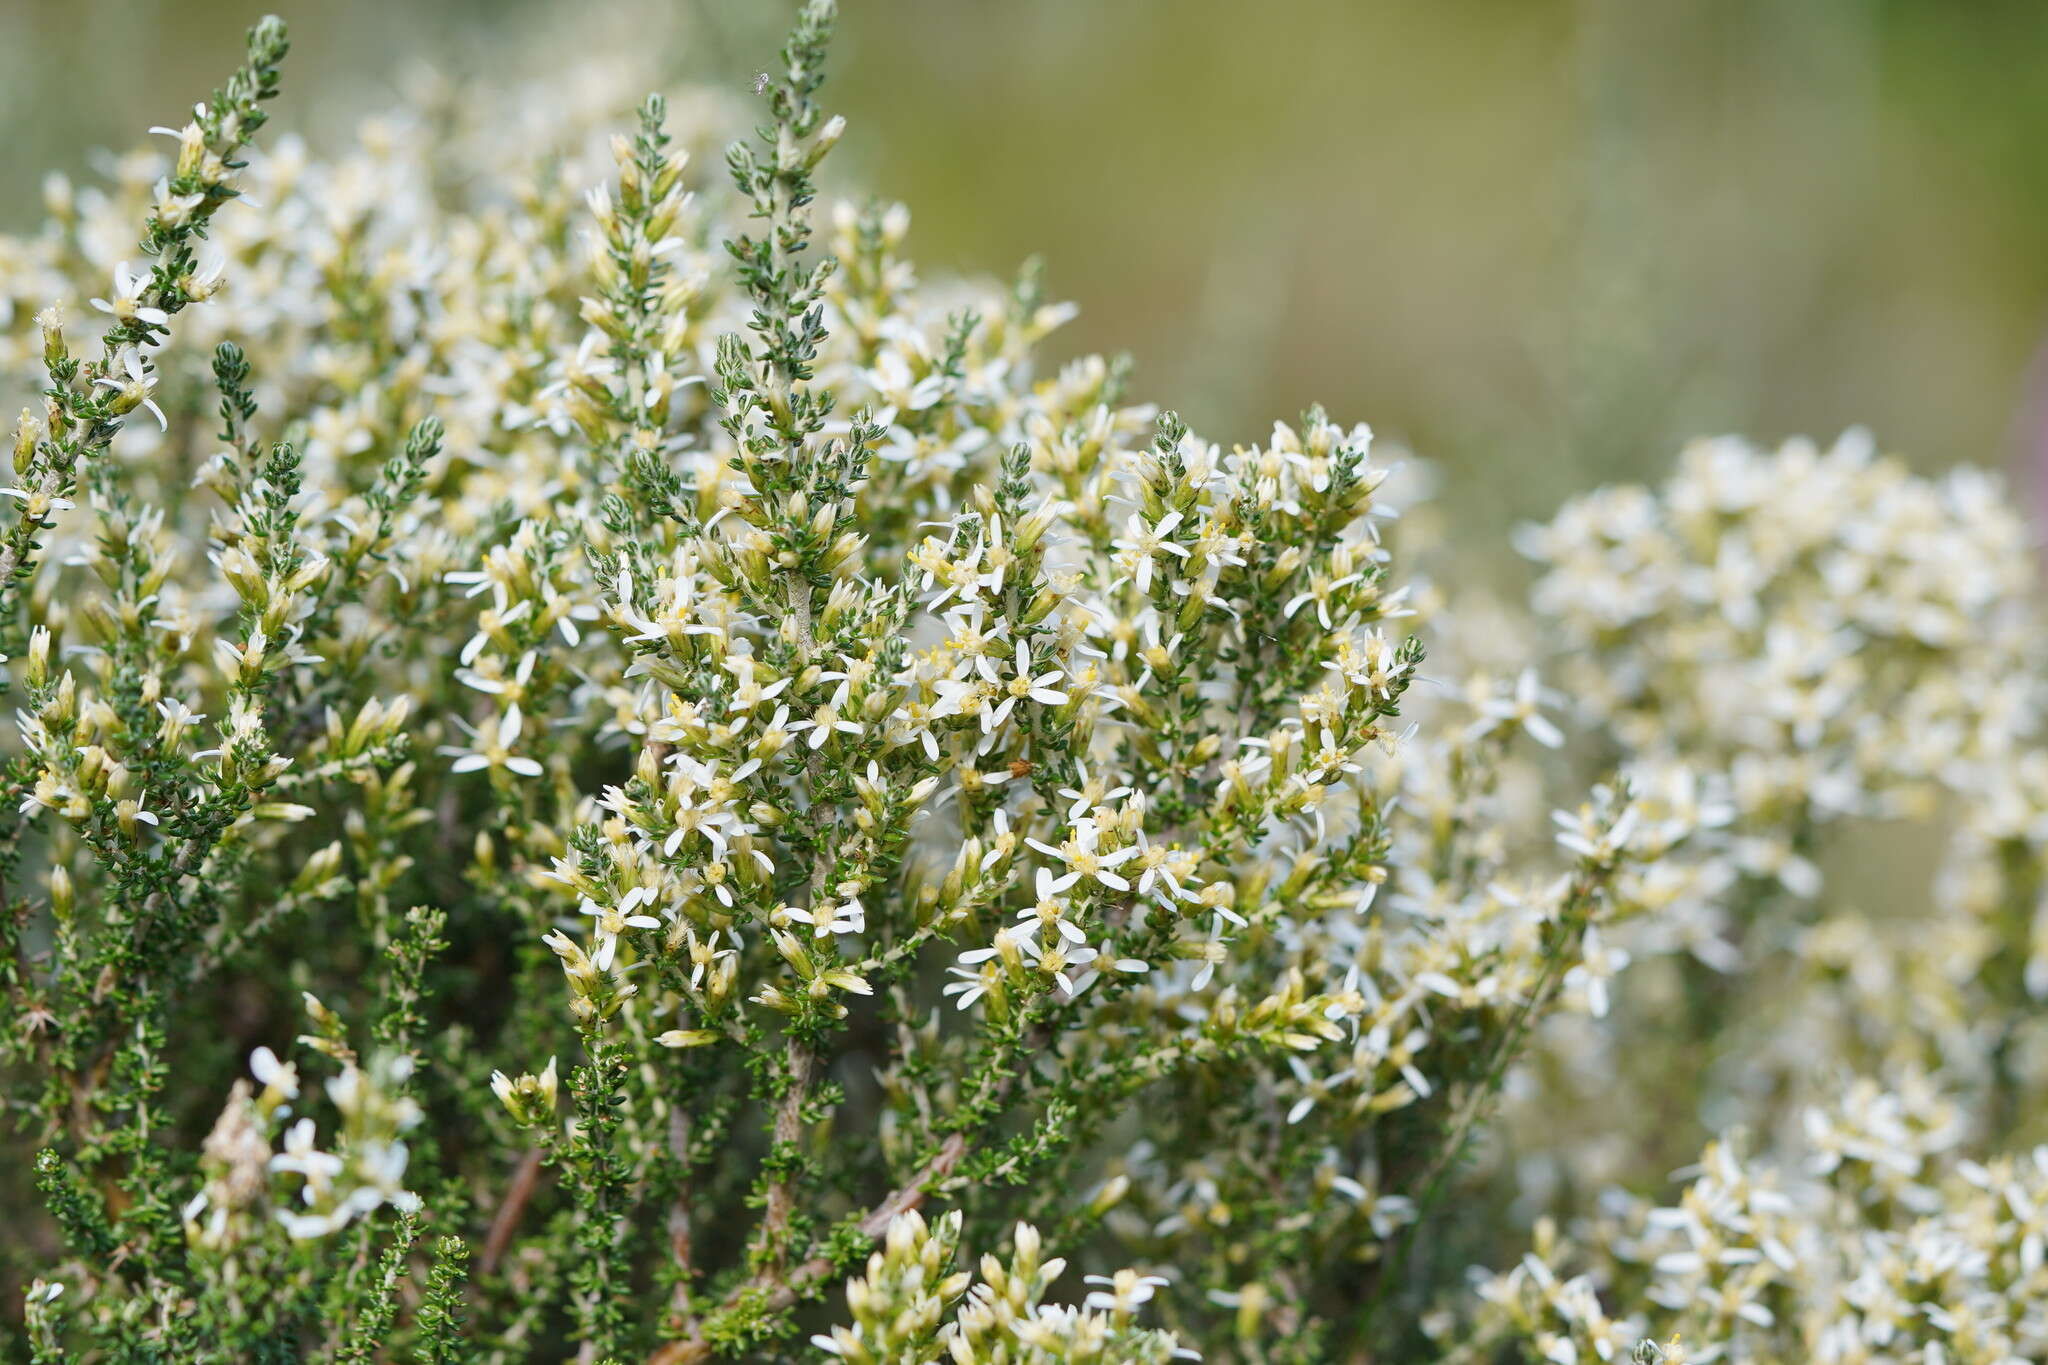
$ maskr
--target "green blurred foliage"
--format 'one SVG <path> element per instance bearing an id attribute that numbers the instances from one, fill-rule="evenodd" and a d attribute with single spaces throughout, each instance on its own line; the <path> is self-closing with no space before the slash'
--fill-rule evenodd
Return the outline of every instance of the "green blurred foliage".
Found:
<path id="1" fill-rule="evenodd" d="M 1317 399 L 1442 463 L 1447 507 L 1485 554 L 1508 519 L 1545 513 L 1563 494 L 1599 480 L 1652 476 L 1688 433 L 1741 429 L 1765 439 L 1862 423 L 1924 465 L 2003 462 L 2039 440 L 2029 413 L 2030 373 L 2048 314 L 2048 5 L 2017 0 L 1269 0 L 860 0 L 848 6 L 834 102 L 853 123 L 841 174 L 916 210 L 915 244 L 927 268 L 1007 272 L 1028 253 L 1045 255 L 1054 292 L 1084 305 L 1067 347 L 1133 351 L 1141 393 L 1175 402 L 1210 436 L 1240 440 Z M 770 58 L 786 7 L 768 0 L 679 0 L 669 5 L 287 0 L 296 53 L 278 123 L 329 145 L 397 95 L 399 73 L 419 60 L 470 76 L 543 71 L 550 52 L 654 54 L 658 69 L 742 87 Z M 85 170 L 93 145 L 126 146 L 200 92 L 256 8 L 212 0 L 0 0 L 0 227 L 31 222 L 44 169 Z"/>

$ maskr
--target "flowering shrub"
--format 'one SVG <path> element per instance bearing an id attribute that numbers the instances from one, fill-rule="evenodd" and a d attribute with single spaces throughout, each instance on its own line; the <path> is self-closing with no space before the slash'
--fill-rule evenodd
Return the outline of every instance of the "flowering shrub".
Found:
<path id="1" fill-rule="evenodd" d="M 2041 1158 L 2017 1158 L 2047 1060 L 2028 1007 L 2048 986 L 2040 892 L 2048 782 L 2031 757 L 2037 640 L 2024 533 L 1982 478 L 1929 483 L 1861 449 L 1699 447 L 1665 491 L 1603 491 L 1526 537 L 1546 571 L 1523 618 L 1456 586 L 1405 587 L 1395 554 L 1448 557 L 1393 530 L 1393 462 L 1319 410 L 1228 450 L 1131 395 L 1128 365 L 1090 357 L 1048 373 L 1037 348 L 1068 316 L 1027 269 L 1012 287 L 917 278 L 903 208 L 819 201 L 813 175 L 844 129 L 818 101 L 832 8 L 812 2 L 782 54 L 759 133 L 698 170 L 743 115 L 712 96 L 622 110 L 529 91 L 502 115 L 480 94 L 381 121 L 335 160 L 258 139 L 286 43 L 267 20 L 229 84 L 100 189 L 50 182 L 46 228 L 0 246 L 0 374 L 25 393 L 0 553 L 0 644 L 21 726 L 5 763 L 0 1049 L 15 1140 L 12 1352 L 23 1359 L 1148 1362 L 1170 1359 L 2031 1359 L 2044 1346 Z M 1936 898 L 1869 921 L 1822 898 L 1829 837 L 1933 813 L 1956 840 Z M 1653 1186 L 1714 1127 L 1735 1127 L 1672 1210 L 1598 1189 Z"/>

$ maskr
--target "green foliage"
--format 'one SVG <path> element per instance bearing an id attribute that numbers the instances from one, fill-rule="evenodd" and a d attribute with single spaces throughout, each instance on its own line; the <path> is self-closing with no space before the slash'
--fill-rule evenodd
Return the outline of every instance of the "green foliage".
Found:
<path id="1" fill-rule="evenodd" d="M 1693 566 L 1693 525 L 1540 607 L 1608 660 L 1573 690 L 1612 755 L 1618 778 L 1551 760 L 1559 699 L 1400 583 L 1388 468 L 1362 428 L 1314 409 L 1228 450 L 1129 399 L 1129 363 L 1089 358 L 1043 373 L 1037 349 L 1068 313 L 1029 266 L 1013 287 L 921 283 L 903 253 L 907 215 L 880 205 L 819 206 L 818 166 L 845 130 L 819 101 L 833 9 L 808 3 L 766 88 L 767 120 L 726 158 L 730 189 L 688 178 L 710 134 L 703 104 L 649 97 L 624 133 L 551 110 L 547 133 L 466 106 L 340 162 L 246 154 L 275 86 L 281 27 L 253 30 L 246 66 L 178 133 L 146 206 L 102 202 L 20 249 L 59 285 L 96 272 L 105 219 L 144 210 L 155 266 L 115 272 L 103 357 L 74 359 L 54 312 L 16 364 L 47 379 L 42 411 L 24 415 L 10 495 L 21 504 L 0 549 L 5 683 L 21 724 L 4 758 L 0 985 L 7 1110 L 35 1233 L 10 1253 L 10 1358 L 685 1363 L 715 1359 L 1155 1364 L 1198 1347 L 1212 1360 L 1406 1359 L 1454 1338 L 1472 1306 L 1458 1296 L 1466 1263 L 1514 1255 L 1525 1238 L 1497 1197 L 1520 1074 L 1556 1087 L 1561 1029 L 1600 1027 L 1625 937 L 1646 955 L 1736 867 L 1799 878 L 1828 810 L 1753 776 L 1780 735 L 1718 724 L 1729 689 L 1692 648 L 1685 610 L 1699 583 L 1747 583 L 1738 552 Z M 1871 695 L 1950 733 L 2023 708 L 1929 679 L 1998 671 L 1915 613 L 1886 643 Z M 1531 1271 L 1451 1346 L 1555 1356 L 1555 1315 L 1592 1353 L 1633 1346 L 1642 1319 Z M 1807 697 L 1757 708 L 1873 778 L 1881 720 Z M 1869 528 L 1840 528 L 1782 568 L 1828 621 Z M 1612 637 L 1599 612 L 1670 573 L 1647 655 Z M 1871 524 L 1971 526 L 1972 500 L 1912 502 Z M 1730 1025 L 1695 972 L 1689 1001 L 1704 1046 Z M 2040 886 L 2011 830 L 1994 840 L 2016 894 Z M 2019 1031 L 2002 1036 L 2007 1109 L 2018 1113 Z M 1655 518 L 1624 507 L 1617 561 Z M 1560 562 L 1598 536 L 1535 537 Z M 2017 596 L 1988 567 L 1981 613 Z"/>
<path id="2" fill-rule="evenodd" d="M 32 1337 L 135 1358 L 515 1359 L 572 1347 L 584 1360 L 784 1355 L 877 1242 L 925 1258 L 920 1206 L 948 1205 L 940 1247 L 1014 1240 L 1019 1261 L 952 1285 L 916 1347 L 981 1359 L 1159 1359 L 1175 1338 L 1129 1321 L 1157 1282 L 1131 1272 L 1079 1309 L 1053 1303 L 1032 1220 L 1093 1257 L 1175 1254 L 1120 1206 L 1177 1200 L 1186 1162 L 1211 1160 L 1253 1228 L 1186 1227 L 1187 1269 L 1211 1287 L 1168 1310 L 1188 1333 L 1250 1278 L 1286 1289 L 1284 1330 L 1247 1353 L 1282 1358 L 1363 1330 L 1347 1281 L 1381 1234 L 1341 1212 L 1315 1232 L 1281 1210 L 1332 1185 L 1331 1157 L 1441 1172 L 1475 1125 L 1630 855 L 1592 844 L 1527 952 L 1526 985 L 1442 1036 L 1456 1101 L 1384 1142 L 1371 1120 L 1428 1098 L 1408 1082 L 1335 1124 L 1301 1122 L 1302 1057 L 1355 1040 L 1357 1067 L 1419 1074 L 1356 936 L 1330 941 L 1321 919 L 1386 878 L 1395 798 L 1363 760 L 1386 747 L 1423 651 L 1382 631 L 1401 611 L 1377 539 L 1369 435 L 1312 412 L 1265 450 L 1220 452 L 1170 414 L 1121 405 L 1129 367 L 1089 361 L 1034 384 L 1030 349 L 1062 317 L 1031 268 L 1014 289 L 925 313 L 901 255 L 900 210 L 847 210 L 817 251 L 815 170 L 845 127 L 818 103 L 833 10 L 808 4 L 784 50 L 756 139 L 731 147 L 728 217 L 696 204 L 659 96 L 613 144 L 613 183 L 588 195 L 588 262 L 554 255 L 564 213 L 532 190 L 521 222 L 463 217 L 445 236 L 471 263 L 427 292 L 390 276 L 371 244 L 403 220 L 395 188 L 331 214 L 310 300 L 229 301 L 204 379 L 221 445 L 183 477 L 143 478 L 112 447 L 124 415 L 151 398 L 173 317 L 272 249 L 238 238 L 210 264 L 194 254 L 275 89 L 282 29 L 259 24 L 244 68 L 186 130 L 148 222 L 153 275 L 118 275 L 104 360 L 84 366 L 47 322 L 48 411 L 24 420 L 11 583 L 91 570 L 83 601 L 16 593 L 25 746 L 10 764 L 23 833 L 8 856 L 45 890 L 12 910 L 6 983 L 28 1025 L 5 1045 L 75 1299 L 39 1301 Z M 94 538 L 69 566 L 36 555 L 82 476 Z M 1180 1097 L 1140 1167 L 1115 1153 L 1161 1094 Z M 281 1054 L 292 1009 L 316 1088 Z M 550 1060 L 482 1083 L 486 1058 Z M 481 425 L 460 395 L 498 385 Z"/>

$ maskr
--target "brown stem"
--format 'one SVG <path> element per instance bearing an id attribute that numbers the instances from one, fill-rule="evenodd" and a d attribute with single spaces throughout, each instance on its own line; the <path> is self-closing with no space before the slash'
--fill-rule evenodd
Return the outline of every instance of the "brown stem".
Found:
<path id="1" fill-rule="evenodd" d="M 678 1189 L 670 1209 L 667 1226 L 671 1255 L 676 1265 L 677 1277 L 671 1296 L 671 1320 L 677 1330 L 687 1335 L 698 1330 L 691 1300 L 695 1267 L 690 1202 L 689 1118 L 683 1106 L 676 1104 L 671 1107 L 667 1137 L 668 1147 L 680 1170 Z"/>
<path id="2" fill-rule="evenodd" d="M 928 1186 L 950 1174 L 967 1151 L 965 1135 L 955 1132 L 912 1178 L 877 1204 L 860 1223 L 860 1234 L 870 1241 L 880 1238 L 898 1215 L 920 1208 L 927 1196 Z M 766 1313 L 788 1309 L 834 1269 L 826 1257 L 812 1257 L 784 1276 L 770 1272 L 755 1276 L 731 1292 L 719 1307 L 719 1312 L 732 1310 L 751 1297 Z M 664 1344 L 649 1358 L 648 1365 L 699 1365 L 713 1354 L 713 1345 L 701 1328 L 684 1339 Z"/>
<path id="3" fill-rule="evenodd" d="M 808 1095 L 816 1054 L 809 1044 L 793 1037 L 789 1040 L 787 1054 L 788 1080 L 776 1114 L 772 1141 L 778 1151 L 796 1146 L 802 1135 L 802 1109 Z M 771 1254 L 771 1265 L 780 1265 L 786 1258 L 786 1244 L 789 1225 L 794 1212 L 794 1180 L 792 1175 L 782 1174 L 772 1180 L 767 1191 L 765 1209 L 759 1236 L 761 1244 Z"/>
<path id="4" fill-rule="evenodd" d="M 479 1260 L 480 1271 L 485 1274 L 494 1272 L 515 1233 L 524 1211 L 537 1186 L 545 1151 L 537 1147 L 530 1149 L 524 1154 L 514 1172 L 503 1199 L 493 1217 Z"/>

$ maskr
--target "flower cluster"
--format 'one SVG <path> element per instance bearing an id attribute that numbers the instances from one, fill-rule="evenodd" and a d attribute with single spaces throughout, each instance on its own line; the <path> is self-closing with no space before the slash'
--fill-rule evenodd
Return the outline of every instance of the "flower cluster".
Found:
<path id="1" fill-rule="evenodd" d="M 1696 443 L 1663 489 L 1612 488 L 1568 504 L 1551 523 L 1525 531 L 1519 546 L 1547 569 L 1532 593 L 1535 611 L 1558 624 L 1573 661 L 1560 678 L 1576 702 L 1634 754 L 1682 756 L 1725 772 L 1735 812 L 1733 862 L 1742 875 L 1775 880 L 1798 897 L 1819 892 L 1819 872 L 1800 844 L 1808 828 L 1850 815 L 1904 815 L 1926 810 L 1942 788 L 1971 788 L 1986 769 L 2001 769 L 2039 722 L 2040 699 L 2028 673 L 2038 637 L 2028 533 L 1991 477 L 1965 469 L 1936 482 L 1915 477 L 1900 461 L 1877 459 L 1866 435 L 1853 431 L 1826 451 L 1801 441 L 1767 453 L 1733 438 Z"/>
<path id="2" fill-rule="evenodd" d="M 418 1196 L 401 1187 L 409 1154 L 402 1134 L 420 1122 L 421 1108 L 403 1092 L 413 1066 L 409 1056 L 384 1057 L 365 1069 L 350 1059 L 324 1089 L 344 1122 L 337 1152 L 318 1150 L 316 1121 L 305 1116 L 287 1124 L 300 1093 L 296 1065 L 281 1062 L 267 1047 L 256 1050 L 250 1069 L 263 1088 L 259 1095 L 240 1080 L 202 1149 L 207 1183 L 181 1210 L 192 1243 L 213 1250 L 227 1250 L 252 1235 L 248 1222 L 265 1204 L 293 1238 L 325 1237 L 387 1204 L 408 1212 L 419 1208 Z M 276 1176 L 297 1177 L 297 1198 L 273 1193 Z M 281 1129 L 282 1149 L 271 1150 Z"/>
<path id="3" fill-rule="evenodd" d="M 2038 733 L 2038 627 L 2023 532 L 1983 477 L 1922 478 L 1864 448 L 1698 446 L 1664 489 L 1599 492 L 1525 537 L 1544 570 L 1528 610 L 1491 603 L 1395 515 L 1415 466 L 1320 409 L 1227 443 L 1134 396 L 1127 362 L 1039 357 L 1070 314 L 1029 267 L 1011 284 L 920 278 L 903 207 L 824 198 L 818 168 L 848 130 L 820 101 L 833 7 L 811 0 L 763 88 L 765 119 L 698 91 L 616 108 L 614 78 L 514 93 L 432 89 L 329 159 L 288 138 L 253 148 L 285 42 L 267 20 L 224 90 L 100 187 L 50 182 L 43 230 L 0 242 L 0 378 L 26 395 L 0 547 L 0 651 L 17 729 L 0 754 L 0 1078 L 37 1234 L 0 1273 L 32 1358 L 932 1362 L 1305 1362 L 1336 1358 L 1723 1359 L 2021 1359 L 2040 1352 L 2041 1166 L 1960 1154 L 2024 1148 L 2048 1067 L 2031 1004 L 2048 991 L 2048 768 L 2014 753 Z M 1905 916 L 1852 909 L 1856 844 L 1940 810 L 1951 847 Z M 1617 1199 L 1696 1150 L 1728 1127 L 1675 1211 Z M 78 359 L 66 299 L 100 346 Z M 334 1063 L 318 1088 L 281 1055 Z"/>
<path id="4" fill-rule="evenodd" d="M 852 1365 L 874 1365 L 893 1360 L 949 1359 L 959 1365 L 1162 1365 L 1177 1357 L 1195 1358 L 1168 1334 L 1136 1326 L 1138 1311 L 1167 1280 L 1126 1270 L 1087 1279 L 1094 1286 L 1081 1307 L 1045 1303 L 1045 1293 L 1066 1267 L 1063 1259 L 1043 1257 L 1040 1233 L 1028 1223 L 1016 1226 L 1010 1260 L 984 1255 L 978 1275 L 952 1271 L 960 1233 L 960 1215 L 948 1215 L 933 1229 L 914 1210 L 891 1221 L 863 1276 L 848 1281 L 846 1299 L 853 1324 L 814 1338 L 814 1346 Z"/>
<path id="5" fill-rule="evenodd" d="M 1928 1088 L 1888 1092 L 1865 1084 L 1807 1116 L 1807 1138 L 1792 1164 L 1747 1159 L 1733 1142 L 1710 1143 L 1675 1204 L 1658 1207 L 1636 1199 L 1615 1199 L 1574 1239 L 1540 1228 L 1535 1247 L 1513 1270 L 1480 1281 L 1477 1328 L 1453 1343 L 1446 1360 L 1493 1360 L 1503 1340 L 1522 1343 L 1537 1359 L 1562 1365 L 1620 1358 L 1649 1332 L 1695 1343 L 1688 1361 L 2023 1361 L 2048 1352 L 2048 1320 L 2040 1308 L 2048 1283 L 2048 1147 L 1980 1163 L 1958 1157 L 1958 1117 L 1948 1100 Z"/>

